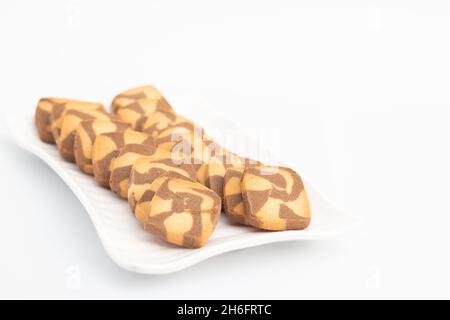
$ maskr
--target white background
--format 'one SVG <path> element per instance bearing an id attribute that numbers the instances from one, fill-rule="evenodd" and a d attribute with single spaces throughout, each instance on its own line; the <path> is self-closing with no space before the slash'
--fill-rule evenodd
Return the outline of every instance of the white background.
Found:
<path id="1" fill-rule="evenodd" d="M 449 253 L 450 234 L 449 171 L 450 101 L 450 6 L 447 1 L 172 1 L 2 1 L 0 5 L 0 141 L 1 145 L 0 276 L 0 298 L 144 298 L 148 299 L 225 298 L 450 298 Z M 214 113 L 254 132 L 270 131 L 283 139 L 277 142 L 268 141 L 267 147 L 300 170 L 301 174 L 339 208 L 360 218 L 364 222 L 359 229 L 334 239 L 317 242 L 295 242 L 265 246 L 222 255 L 174 275 L 144 276 L 130 273 L 119 268 L 107 256 L 84 209 L 68 188 L 42 161 L 16 147 L 10 139 L 5 118 L 14 113 L 32 113 L 40 96 L 57 96 L 109 102 L 121 90 L 148 83 L 154 83 L 168 98 L 184 95 L 196 97 Z"/>

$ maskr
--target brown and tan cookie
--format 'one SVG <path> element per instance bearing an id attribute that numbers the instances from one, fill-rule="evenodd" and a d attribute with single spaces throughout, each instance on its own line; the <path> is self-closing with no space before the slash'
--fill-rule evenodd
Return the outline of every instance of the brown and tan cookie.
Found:
<path id="1" fill-rule="evenodd" d="M 155 140 L 162 131 L 167 128 L 177 123 L 184 118 L 179 116 L 174 113 L 157 111 L 152 114 L 141 118 L 137 125 L 137 130 L 150 134 Z"/>
<path id="2" fill-rule="evenodd" d="M 181 136 L 170 143 L 165 144 L 164 148 L 168 148 L 175 159 L 180 159 L 186 164 L 192 164 L 196 170 L 198 182 L 206 186 L 207 172 L 207 167 L 212 155 L 215 153 L 216 145 L 211 138 L 204 134 L 203 129 L 196 129 L 195 131 Z M 162 145 L 157 146 L 161 147 Z"/>
<path id="3" fill-rule="evenodd" d="M 184 118 L 181 118 L 186 120 L 181 122 L 176 122 L 168 127 L 165 128 L 158 133 L 156 140 L 155 140 L 159 148 L 165 149 L 170 151 L 177 145 L 184 140 L 185 147 L 192 146 L 192 151 L 196 147 L 198 148 L 202 140 L 206 137 L 202 128 L 196 125 L 190 121 Z M 148 128 L 145 132 L 149 132 Z"/>
<path id="4" fill-rule="evenodd" d="M 246 219 L 247 223 L 257 228 L 274 231 L 293 230 L 303 230 L 310 224 L 310 206 L 301 177 L 291 169 L 282 167 L 262 167 L 247 168 L 244 172 L 241 183 L 242 193 L 245 205 Z"/>
<path id="5" fill-rule="evenodd" d="M 167 101 L 163 98 L 158 99 L 143 99 L 137 100 L 131 104 L 126 106 L 121 107 L 117 110 L 116 114 L 117 120 L 129 123 L 134 130 L 141 126 L 141 123 L 145 117 L 152 115 L 156 112 L 169 114 L 173 114 L 174 111 Z"/>
<path id="6" fill-rule="evenodd" d="M 154 147 L 154 146 L 138 144 L 129 144 L 124 146 L 111 166 L 110 189 L 122 198 L 127 199 L 128 197 L 128 192 L 131 170 L 137 159 L 144 157 L 149 157 L 157 159 L 162 159 L 171 158 L 171 153 L 165 150 Z"/>
<path id="7" fill-rule="evenodd" d="M 143 123 L 141 126 L 140 131 L 147 133 L 154 137 L 157 145 L 170 141 L 173 136 L 178 137 L 192 132 L 196 129 L 194 123 L 188 119 L 184 117 L 178 115 L 167 113 L 157 112 L 143 119 Z"/>
<path id="8" fill-rule="evenodd" d="M 52 135 L 50 127 L 50 119 L 52 110 L 55 105 L 63 105 L 71 100 L 67 99 L 57 98 L 43 98 L 40 99 L 36 108 L 35 115 L 35 124 L 38 130 L 39 137 L 43 142 L 50 143 L 54 144 L 55 142 Z"/>
<path id="9" fill-rule="evenodd" d="M 81 109 L 87 108 L 87 109 L 91 108 L 93 103 L 74 100 L 73 99 L 53 98 L 43 98 L 39 100 L 36 110 L 35 117 L 35 124 L 38 130 L 39 136 L 42 141 L 48 143 L 55 143 L 52 132 L 51 128 L 51 124 L 52 112 L 55 107 L 59 110 L 63 108 L 73 108 L 76 106 Z M 94 104 L 96 109 L 103 109 L 103 107 L 99 104 Z"/>
<path id="10" fill-rule="evenodd" d="M 190 134 L 196 130 L 194 124 L 189 122 L 183 122 L 185 123 L 180 123 L 165 129 L 158 136 L 156 140 L 157 145 L 164 149 L 169 149 L 173 146 L 173 142 L 175 141 L 180 137 L 185 135 Z"/>
<path id="11" fill-rule="evenodd" d="M 173 171 L 169 171 L 155 178 L 151 184 L 145 184 L 145 190 L 141 190 L 141 188 L 139 188 L 138 192 L 142 191 L 142 196 L 138 200 L 132 210 L 140 223 L 145 226 L 145 222 L 149 214 L 150 206 L 152 200 L 157 191 L 166 180 L 170 178 L 182 179 L 192 181 L 191 179 L 185 176 Z"/>
<path id="12" fill-rule="evenodd" d="M 152 99 L 157 100 L 162 98 L 161 94 L 155 87 L 151 85 L 146 85 L 148 86 L 143 86 L 130 89 L 121 93 L 115 97 L 112 103 L 112 107 L 113 113 L 117 113 L 118 110 L 122 107 L 128 106 L 138 100 L 147 99 Z"/>
<path id="13" fill-rule="evenodd" d="M 233 167 L 228 169 L 227 169 L 224 177 L 223 198 L 223 205 L 225 213 L 230 219 L 238 223 L 246 225 L 248 224 L 246 218 L 246 211 L 242 194 L 241 182 L 245 167 Z"/>
<path id="14" fill-rule="evenodd" d="M 130 175 L 130 185 L 128 191 L 128 201 L 133 212 L 140 222 L 144 224 L 144 218 L 150 203 L 156 190 L 155 187 L 159 184 L 153 184 L 158 178 L 167 174 L 172 173 L 193 181 L 197 181 L 196 173 L 192 165 L 180 163 L 174 160 L 169 157 L 159 159 L 154 157 L 140 158 L 135 162 Z"/>
<path id="15" fill-rule="evenodd" d="M 101 134 L 96 137 L 92 150 L 92 160 L 94 176 L 99 185 L 109 188 L 110 177 L 111 173 L 111 168 L 117 156 L 125 145 L 132 144 L 140 144 L 153 146 L 154 144 L 153 139 L 147 134 L 131 130 L 127 130 L 120 132 L 113 132 Z"/>
<path id="16" fill-rule="evenodd" d="M 154 195 L 145 220 L 145 229 L 156 235 L 171 244 L 188 248 L 201 248 L 206 244 L 214 230 L 218 221 L 221 210 L 221 199 L 211 190 L 198 183 L 183 179 L 167 178 L 159 187 Z"/>
<path id="17" fill-rule="evenodd" d="M 224 187 L 224 179 L 226 172 L 228 168 L 237 167 L 249 167 L 254 166 L 260 164 L 256 161 L 252 160 L 248 158 L 241 157 L 230 151 L 216 144 L 214 151 L 212 151 L 211 157 L 209 161 L 207 166 L 206 177 L 206 181 L 205 185 L 214 191 L 223 199 L 224 193 L 223 189 Z"/>
<path id="18" fill-rule="evenodd" d="M 68 111 L 73 110 L 86 111 L 99 110 L 104 111 L 104 108 L 102 104 L 90 102 L 85 102 L 71 101 L 64 104 L 60 104 L 54 105 L 51 112 L 50 121 L 50 129 L 54 140 L 56 144 L 58 144 L 59 138 L 61 131 L 62 124 L 64 117 Z"/>
<path id="19" fill-rule="evenodd" d="M 116 121 L 92 120 L 85 120 L 80 123 L 75 133 L 74 149 L 75 161 L 79 168 L 84 172 L 93 176 L 92 155 L 92 147 L 97 136 L 104 133 L 113 132 L 117 131 L 118 132 L 123 131 L 130 128 L 130 125 L 122 122 Z"/>
<path id="20" fill-rule="evenodd" d="M 74 150 L 75 132 L 81 122 L 85 120 L 94 120 L 94 119 L 106 121 L 112 121 L 112 115 L 102 110 L 67 110 L 62 117 L 61 128 L 59 136 L 54 135 L 55 140 L 61 155 L 65 160 L 75 162 Z"/>

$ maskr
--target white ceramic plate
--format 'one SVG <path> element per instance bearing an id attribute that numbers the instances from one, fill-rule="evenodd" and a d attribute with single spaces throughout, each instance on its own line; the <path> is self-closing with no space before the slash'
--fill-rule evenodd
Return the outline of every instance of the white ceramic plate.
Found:
<path id="1" fill-rule="evenodd" d="M 271 232 L 260 231 L 255 229 L 231 224 L 222 216 L 213 235 L 205 247 L 197 250 L 178 248 L 167 244 L 146 232 L 132 215 L 126 201 L 120 199 L 111 192 L 97 186 L 93 178 L 80 172 L 75 164 L 63 161 L 54 145 L 45 144 L 39 140 L 32 116 L 10 119 L 10 128 L 17 144 L 24 149 L 36 155 L 50 166 L 72 190 L 84 206 L 94 226 L 105 249 L 113 261 L 123 268 L 129 271 L 146 274 L 163 274 L 172 273 L 189 267 L 214 256 L 232 251 L 270 243 L 295 240 L 315 240 L 327 238 L 345 232 L 356 224 L 355 219 L 337 210 L 307 183 L 305 183 L 311 204 L 312 212 L 312 222 L 308 229 L 303 231 Z"/>

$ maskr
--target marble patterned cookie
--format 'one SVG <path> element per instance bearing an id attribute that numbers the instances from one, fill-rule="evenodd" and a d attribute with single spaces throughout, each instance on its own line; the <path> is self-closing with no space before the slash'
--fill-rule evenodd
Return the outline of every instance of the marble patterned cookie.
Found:
<path id="1" fill-rule="evenodd" d="M 198 151 L 202 141 L 206 136 L 202 127 L 196 126 L 191 122 L 182 122 L 184 123 L 179 123 L 164 129 L 157 136 L 155 140 L 159 148 L 165 149 L 171 151 L 176 145 L 180 145 L 181 142 L 183 142 L 183 152 L 187 153 L 188 148 L 193 151 L 196 147 Z M 144 132 L 148 132 L 148 130 Z"/>
<path id="2" fill-rule="evenodd" d="M 218 149 L 220 148 L 209 136 L 205 135 L 202 129 L 201 129 L 179 137 L 179 139 L 173 142 L 170 146 L 171 152 L 176 159 L 181 159 L 184 163 L 193 165 L 196 171 L 198 180 L 201 184 L 206 185 L 208 165 L 213 155 L 218 153 Z"/>
<path id="3" fill-rule="evenodd" d="M 108 121 L 112 120 L 112 115 L 102 110 L 67 110 L 62 117 L 61 127 L 60 132 L 58 137 L 56 134 L 56 129 L 54 132 L 54 137 L 59 150 L 61 155 L 65 160 L 75 162 L 74 149 L 75 134 L 76 130 L 81 122 L 85 120 L 92 120 L 96 119 L 99 120 Z"/>
<path id="4" fill-rule="evenodd" d="M 93 175 L 92 154 L 92 150 L 94 142 L 97 136 L 104 133 L 115 132 L 115 131 L 119 132 L 130 128 L 129 124 L 118 121 L 92 120 L 83 120 L 78 126 L 75 132 L 75 138 L 73 150 L 74 150 L 75 162 L 82 172 Z"/>
<path id="5" fill-rule="evenodd" d="M 177 116 L 173 122 L 169 124 L 164 128 L 160 127 L 162 129 L 158 133 L 156 140 L 157 145 L 163 146 L 167 143 L 169 143 L 177 139 L 172 139 L 175 137 L 179 137 L 196 131 L 201 132 L 204 130 L 199 127 L 195 127 L 197 126 L 191 121 L 181 116 Z M 144 128 L 144 132 L 150 132 L 150 128 Z M 165 147 L 170 148 L 171 147 Z"/>
<path id="6" fill-rule="evenodd" d="M 213 191 L 198 183 L 186 180 L 187 179 L 167 178 L 159 187 L 155 193 L 151 202 L 145 221 L 145 229 L 169 243 L 186 248 L 201 248 L 207 243 L 217 224 L 221 210 L 221 199 Z"/>
<path id="7" fill-rule="evenodd" d="M 111 166 L 110 189 L 119 196 L 125 199 L 128 199 L 128 192 L 131 170 L 137 159 L 144 157 L 148 157 L 157 159 L 164 158 L 171 159 L 171 153 L 165 150 L 154 147 L 154 146 L 138 144 L 129 144 L 124 146 Z"/>
<path id="8" fill-rule="evenodd" d="M 89 109 L 94 108 L 99 110 L 104 109 L 102 105 L 97 103 L 87 102 L 70 99 L 56 98 L 44 98 L 40 99 L 36 108 L 35 117 L 35 124 L 38 130 L 39 136 L 42 141 L 47 143 L 54 144 L 55 142 L 52 132 L 51 126 L 53 109 L 57 109 L 58 112 L 65 111 L 63 110 L 72 108 L 81 109 Z"/>
<path id="9" fill-rule="evenodd" d="M 146 85 L 148 86 L 143 86 L 130 89 L 123 92 L 119 94 L 113 99 L 112 104 L 112 109 L 113 113 L 117 113 L 120 108 L 127 106 L 139 100 L 149 99 L 156 100 L 163 98 L 161 94 L 155 87 L 151 85 Z"/>
<path id="10" fill-rule="evenodd" d="M 159 177 L 172 173 L 193 181 L 197 180 L 196 173 L 192 165 L 180 163 L 170 157 L 162 158 L 149 157 L 137 159 L 133 167 L 130 176 L 130 185 L 128 191 L 128 200 L 131 209 L 140 222 L 144 224 L 144 217 L 151 201 L 156 190 L 153 184 Z"/>
<path id="11" fill-rule="evenodd" d="M 207 166 L 206 176 L 206 180 L 205 185 L 211 189 L 215 192 L 223 199 L 224 193 L 224 178 L 228 168 L 237 167 L 247 167 L 254 166 L 258 164 L 258 162 L 247 158 L 241 157 L 234 153 L 218 145 L 213 152 Z"/>
<path id="12" fill-rule="evenodd" d="M 165 129 L 179 122 L 184 118 L 180 117 L 174 113 L 162 112 L 157 111 L 149 116 L 142 117 L 139 121 L 136 130 L 144 132 L 149 134 L 156 140 L 159 134 Z"/>
<path id="13" fill-rule="evenodd" d="M 144 132 L 151 135 L 155 140 L 161 131 L 168 127 L 175 121 L 176 121 L 177 117 L 176 113 L 164 112 L 157 111 L 150 115 L 142 117 L 139 121 L 136 127 L 136 130 Z"/>
<path id="14" fill-rule="evenodd" d="M 173 114 L 174 112 L 172 108 L 167 101 L 163 98 L 159 99 L 144 99 L 138 100 L 129 105 L 121 107 L 117 110 L 116 115 L 116 119 L 130 124 L 134 130 L 138 128 L 143 118 L 151 115 L 156 112 L 169 114 Z"/>
<path id="15" fill-rule="evenodd" d="M 246 218 L 247 223 L 257 228 L 274 231 L 293 230 L 303 230 L 310 224 L 310 207 L 307 195 L 301 178 L 296 172 L 291 169 L 282 167 L 268 167 L 262 166 L 260 167 L 248 168 L 244 171 L 241 184 L 243 198 L 245 206 Z"/>
<path id="16" fill-rule="evenodd" d="M 68 111 L 72 110 L 85 111 L 105 111 L 102 104 L 87 102 L 67 102 L 69 103 L 54 105 L 51 112 L 50 121 L 50 129 L 54 140 L 56 144 L 58 144 L 59 138 L 64 117 Z"/>
<path id="17" fill-rule="evenodd" d="M 246 211 L 242 194 L 241 181 L 245 169 L 242 165 L 237 167 L 232 167 L 227 169 L 224 176 L 223 199 L 223 203 L 224 211 L 228 218 L 232 219 L 231 220 L 240 224 L 248 225 L 246 217 Z"/>
<path id="18" fill-rule="evenodd" d="M 55 142 L 51 131 L 50 124 L 50 119 L 52 110 L 55 105 L 63 105 L 73 100 L 68 99 L 56 98 L 43 98 L 40 99 L 36 108 L 35 115 L 35 124 L 41 141 L 52 144 L 56 143 Z"/>
<path id="19" fill-rule="evenodd" d="M 100 134 L 95 140 L 92 150 L 92 158 L 94 177 L 98 184 L 109 189 L 109 185 L 112 166 L 121 149 L 126 145 L 131 144 L 140 144 L 153 146 L 154 144 L 153 139 L 147 134 L 131 130 L 125 130 L 127 131 L 104 133 L 106 134 Z"/>

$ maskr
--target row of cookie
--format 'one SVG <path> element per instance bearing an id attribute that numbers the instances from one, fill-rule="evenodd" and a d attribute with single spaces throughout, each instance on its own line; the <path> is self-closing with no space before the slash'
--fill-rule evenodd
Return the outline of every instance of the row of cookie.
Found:
<path id="1" fill-rule="evenodd" d="M 91 175 L 95 173 L 96 180 L 103 186 L 109 186 L 109 174 L 104 172 L 111 162 L 111 154 L 107 154 L 109 164 L 107 164 L 102 153 L 104 149 L 104 143 L 99 143 L 95 145 L 96 138 L 104 134 L 108 134 L 108 136 L 103 136 L 99 139 L 107 142 L 106 137 L 114 139 L 117 143 L 115 147 L 116 154 L 126 142 L 149 144 L 153 145 L 153 139 L 146 134 L 134 131 L 130 129 L 130 124 L 116 120 L 113 115 L 105 111 L 103 105 L 96 103 L 56 98 L 44 98 L 39 101 L 36 111 L 35 120 L 41 140 L 48 143 L 55 143 L 61 155 L 65 160 L 75 162 L 83 172 Z"/>
<path id="2" fill-rule="evenodd" d="M 135 129 L 149 134 L 155 139 L 155 143 L 158 147 L 172 152 L 173 156 L 193 163 L 197 169 L 198 181 L 222 196 L 223 182 L 226 167 L 237 165 L 244 165 L 252 163 L 249 159 L 242 158 L 220 146 L 204 133 L 203 129 L 197 126 L 190 120 L 175 113 L 164 98 L 156 93 L 154 87 L 149 86 L 132 89 L 120 94 L 113 100 L 112 108 L 119 120 L 129 123 Z M 148 101 L 147 97 L 154 99 L 161 99 Z"/>
<path id="3" fill-rule="evenodd" d="M 95 103 L 95 109 L 90 107 L 94 103 L 60 99 L 40 99 L 36 113 L 36 123 L 42 140 L 50 143 L 55 142 L 64 159 L 76 162 L 82 171 L 94 175 L 96 179 L 102 186 L 109 187 L 119 195 L 123 197 L 128 197 L 128 187 L 127 183 L 132 166 L 136 159 L 157 161 L 166 165 L 167 170 L 172 166 L 177 172 L 177 167 L 190 169 L 189 181 L 182 181 L 175 179 L 166 186 L 162 184 L 155 192 L 159 190 L 161 194 L 167 194 L 166 189 L 172 187 L 181 192 L 189 201 L 176 202 L 180 197 L 176 196 L 174 202 L 174 209 L 169 211 L 175 215 L 163 225 L 172 225 L 175 232 L 171 232 L 170 228 L 162 232 L 161 226 L 156 228 L 158 219 L 151 219 L 156 215 L 149 215 L 148 221 L 145 225 L 150 231 L 159 235 L 171 243 L 195 248 L 203 246 L 209 238 L 214 229 L 221 211 L 221 199 L 213 192 L 197 182 L 196 173 L 193 164 L 183 164 L 175 165 L 170 151 L 154 147 L 154 138 L 150 135 L 132 130 L 133 125 L 127 117 L 121 117 L 121 121 L 117 121 L 117 117 L 106 113 L 101 105 Z M 162 171 L 158 173 L 163 176 L 167 172 L 169 177 L 180 178 L 170 170 Z M 169 149 L 172 144 L 170 140 L 162 142 L 164 146 Z M 180 237 L 180 228 L 185 230 L 184 235 Z M 180 208 L 184 202 L 186 207 L 180 212 Z M 140 98 L 138 103 L 146 103 Z M 182 155 L 186 150 L 180 149 Z M 181 182 L 181 188 L 176 187 Z M 156 202 L 162 197 L 156 197 Z M 58 126 L 55 125 L 58 118 Z"/>
<path id="4" fill-rule="evenodd" d="M 132 121 L 134 128 L 151 133 L 158 127 L 158 123 L 171 124 L 165 127 L 166 133 L 158 143 L 169 143 L 169 149 L 175 156 L 176 152 L 171 146 L 179 145 L 168 138 L 177 131 L 189 146 L 188 151 L 192 151 L 194 155 L 192 159 L 197 160 L 197 178 L 199 182 L 211 189 L 222 199 L 227 216 L 238 223 L 268 230 L 300 230 L 306 228 L 310 222 L 310 211 L 309 202 L 300 176 L 290 168 L 269 167 L 255 161 L 240 157 L 216 144 L 199 129 L 199 134 L 192 134 L 194 126 L 188 119 L 171 114 L 172 118 L 168 118 L 168 113 L 158 115 L 158 120 L 152 116 L 148 117 L 140 117 L 134 113 L 140 103 L 136 103 L 131 107 L 116 106 L 115 111 L 126 121 Z M 150 174 L 152 166 L 147 164 L 149 172 L 145 173 L 145 166 L 146 160 L 142 159 L 133 165 L 128 196 L 129 203 L 139 220 L 143 223 L 147 220 L 145 217 L 148 213 L 157 182 L 152 185 L 157 176 L 161 174 L 158 165 L 155 169 L 159 174 Z M 157 130 L 157 134 L 161 134 L 162 130 Z M 193 142 L 196 137 L 199 143 Z M 140 110 L 144 109 L 141 103 Z M 147 174 L 147 179 L 142 178 Z"/>
<path id="5" fill-rule="evenodd" d="M 50 126 L 53 130 L 56 113 L 62 118 L 60 132 L 65 132 L 62 140 L 59 136 L 54 137 L 64 158 L 71 160 L 69 153 L 73 144 L 74 158 L 82 170 L 88 173 L 94 173 L 97 181 L 104 186 L 110 186 L 113 191 L 124 198 L 128 197 L 131 206 L 138 218 L 142 222 L 155 220 L 141 218 L 149 213 L 149 209 L 140 210 L 135 208 L 152 207 L 145 205 L 150 203 L 148 194 L 154 194 L 157 190 L 151 188 L 154 178 L 144 180 L 140 175 L 140 190 L 150 188 L 143 193 L 144 205 L 136 204 L 134 182 L 130 181 L 133 188 L 128 189 L 131 169 L 135 161 L 142 156 L 150 157 L 150 161 L 157 159 L 165 159 L 166 165 L 173 162 L 173 158 L 192 164 L 199 182 L 211 188 L 223 198 L 229 216 L 242 223 L 269 230 L 304 229 L 309 221 L 309 212 L 306 195 L 302 190 L 301 179 L 293 171 L 291 176 L 287 175 L 283 184 L 264 190 L 265 198 L 248 196 L 256 194 L 250 188 L 242 186 L 243 192 L 235 192 L 244 183 L 237 179 L 226 179 L 233 172 L 258 165 L 236 155 L 218 146 L 200 130 L 196 131 L 192 122 L 177 115 L 161 95 L 157 95 L 151 86 L 131 90 L 116 97 L 113 103 L 113 109 L 119 122 L 113 123 L 126 133 L 114 132 L 98 135 L 112 129 L 106 120 L 86 120 L 86 113 L 92 118 L 96 115 L 105 118 L 105 112 L 86 110 L 82 117 L 76 107 L 66 107 L 66 114 L 52 110 L 50 120 Z M 196 233 L 203 238 L 193 241 L 191 232 L 191 241 L 181 241 L 179 236 L 175 244 L 184 245 L 188 243 L 201 245 L 213 230 L 206 228 L 203 233 Z M 77 121 L 83 123 L 77 128 L 71 143 L 68 133 L 76 127 Z M 166 237 L 171 232 L 162 232 L 160 228 L 147 227 L 155 233 L 157 228 L 166 240 L 172 242 Z M 150 136 L 131 131 L 129 127 L 146 131 Z M 162 150 L 150 147 L 155 142 L 166 150 L 166 155 Z M 90 165 L 89 151 L 95 138 Z M 172 141 L 173 133 L 177 133 L 180 139 Z M 303 215 L 299 217 L 296 213 L 300 205 Z M 219 214 L 212 214 L 214 205 L 209 211 L 212 218 Z M 182 226 L 175 224 L 174 228 L 179 231 Z M 148 145 L 127 145 L 133 142 Z M 183 148 L 179 148 L 179 141 L 183 141 Z M 290 180 L 298 180 L 296 184 L 290 184 Z M 236 199 L 240 197 L 242 199 L 237 206 Z M 279 183 L 282 179 L 270 179 Z M 159 170 L 159 175 L 163 174 L 165 170 Z M 69 106 L 77 103 L 69 101 Z M 287 194 L 280 196 L 280 191 Z M 94 109 L 99 109 L 96 103 Z M 225 182 L 225 196 L 223 188 Z M 229 195 L 228 189 L 233 191 Z M 94 104 L 83 104 L 89 106 Z"/>
<path id="6" fill-rule="evenodd" d="M 129 130 L 134 128 L 133 116 L 129 113 L 120 113 L 120 111 L 130 109 L 137 110 L 139 118 L 149 115 L 159 115 L 163 112 L 169 115 L 176 115 L 173 110 L 155 88 L 151 86 L 133 89 L 116 97 L 113 103 L 113 110 L 119 111 L 120 114 L 115 115 L 106 112 L 102 104 L 68 99 L 54 98 L 45 98 L 40 100 L 37 107 L 35 120 L 41 140 L 48 143 L 54 143 L 58 146 L 61 156 L 68 161 L 75 161 L 83 172 L 94 175 L 101 186 L 109 187 L 109 179 L 108 170 L 105 170 L 106 164 L 112 163 L 112 153 L 117 153 L 126 143 L 138 143 L 154 145 L 157 137 L 155 129 L 152 134 L 147 135 Z M 96 148 L 92 148 L 95 138 L 101 134 L 110 132 L 110 136 L 102 137 Z M 167 122 L 159 125 L 159 129 L 163 126 L 170 127 L 171 123 Z M 115 132 L 120 132 L 127 129 L 127 133 L 123 135 Z M 158 107 L 158 103 L 162 101 L 163 108 Z M 97 158 L 92 159 L 92 153 L 97 154 Z M 151 105 L 155 108 L 147 107 Z M 109 158 L 104 161 L 104 157 Z M 138 94 L 134 93 L 137 89 Z"/>
<path id="7" fill-rule="evenodd" d="M 63 158 L 70 161 L 76 160 L 82 170 L 88 173 L 92 173 L 90 161 L 90 146 L 94 137 L 101 133 L 112 131 L 121 131 L 127 128 L 138 129 L 137 123 L 142 119 L 139 129 L 149 134 L 154 141 L 146 144 L 154 144 L 163 149 L 171 151 L 176 147 L 185 134 L 183 148 L 173 151 L 185 158 L 192 158 L 201 172 L 199 179 L 204 185 L 207 181 L 207 168 L 205 164 L 211 156 L 209 154 L 219 147 L 213 143 L 211 139 L 205 136 L 202 129 L 198 128 L 190 121 L 176 114 L 163 97 L 156 93 L 154 87 L 148 86 L 131 90 L 117 96 L 113 102 L 113 109 L 116 113 L 114 119 L 115 129 L 105 123 L 96 120 L 112 121 L 112 115 L 105 112 L 101 104 L 71 100 L 57 99 L 43 99 L 39 102 L 36 114 L 36 122 L 41 139 L 46 142 L 52 143 L 56 142 Z M 114 145 L 110 150 L 106 147 L 117 142 L 113 142 L 102 149 L 103 144 L 99 144 L 99 149 L 106 150 L 110 153 L 114 151 Z M 107 186 L 107 182 L 101 174 L 97 179 L 101 185 Z M 197 153 L 192 150 L 197 143 L 201 146 L 195 150 L 206 149 Z M 84 123 L 75 129 L 82 121 L 97 119 L 90 123 Z M 85 145 L 79 147 L 80 141 L 86 140 Z M 142 137 L 135 134 L 127 134 L 131 137 Z M 174 140 L 174 135 L 180 138 Z M 149 96 L 153 98 L 143 98 Z"/>
<path id="8" fill-rule="evenodd" d="M 152 133 L 152 137 L 156 139 L 158 131 L 168 127 L 176 123 L 183 121 L 181 117 L 177 117 L 173 109 L 155 87 L 151 86 L 142 87 L 131 89 L 116 96 L 112 103 L 112 110 L 116 120 L 128 123 L 132 129 L 141 129 Z M 39 101 L 35 116 L 36 124 L 41 140 L 47 143 L 54 143 L 58 144 L 58 139 L 64 116 L 71 110 L 84 112 L 97 111 L 104 114 L 105 118 L 111 119 L 111 115 L 106 112 L 104 106 L 100 103 L 89 102 L 70 99 L 54 98 L 44 98 Z M 151 119 L 147 119 L 149 115 L 153 115 Z"/>

